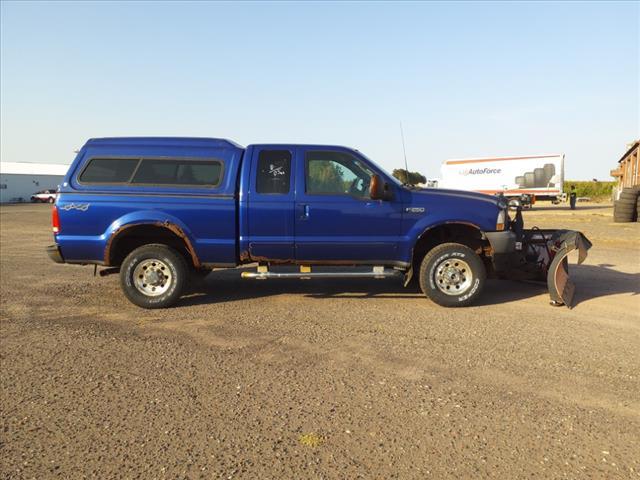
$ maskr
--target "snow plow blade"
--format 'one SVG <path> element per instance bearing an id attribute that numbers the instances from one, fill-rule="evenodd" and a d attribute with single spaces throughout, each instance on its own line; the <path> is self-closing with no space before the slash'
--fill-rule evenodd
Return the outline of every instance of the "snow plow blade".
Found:
<path id="1" fill-rule="evenodd" d="M 574 250 L 578 249 L 578 264 L 581 264 L 586 259 L 588 250 L 592 245 L 590 241 L 580 232 L 574 231 L 559 230 L 553 232 L 548 243 L 552 259 L 547 272 L 547 284 L 552 305 L 557 306 L 565 305 L 569 308 L 573 308 L 573 302 L 575 291 L 575 286 L 569 277 L 568 264 L 568 254 Z"/>

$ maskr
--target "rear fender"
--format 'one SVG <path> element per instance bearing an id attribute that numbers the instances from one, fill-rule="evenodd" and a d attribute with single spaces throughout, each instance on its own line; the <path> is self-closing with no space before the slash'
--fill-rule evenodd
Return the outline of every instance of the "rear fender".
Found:
<path id="1" fill-rule="evenodd" d="M 105 265 L 109 265 L 110 251 L 115 239 L 122 233 L 132 227 L 146 225 L 151 225 L 167 229 L 183 240 L 195 266 L 199 268 L 200 264 L 198 255 L 194 248 L 194 239 L 188 227 L 176 217 L 158 211 L 148 210 L 132 212 L 116 220 L 109 226 L 104 235 L 105 241 L 104 259 Z"/>

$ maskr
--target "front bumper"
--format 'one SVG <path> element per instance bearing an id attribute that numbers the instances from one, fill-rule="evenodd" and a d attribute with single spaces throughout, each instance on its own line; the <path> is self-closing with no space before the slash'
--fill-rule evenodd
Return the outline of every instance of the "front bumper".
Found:
<path id="1" fill-rule="evenodd" d="M 65 263 L 65 261 L 60 250 L 59 246 L 56 244 L 52 245 L 50 245 L 46 247 L 46 251 L 50 259 L 56 263 Z"/>
<path id="2" fill-rule="evenodd" d="M 578 265 L 586 259 L 588 250 L 593 245 L 581 232 L 566 230 L 529 229 L 518 233 L 511 231 L 485 233 L 491 246 L 493 267 L 498 276 L 508 277 L 518 279 L 531 279 L 546 280 L 552 305 L 565 305 L 571 309 L 575 290 L 575 286 L 569 277 L 567 256 L 574 250 L 578 250 Z"/>

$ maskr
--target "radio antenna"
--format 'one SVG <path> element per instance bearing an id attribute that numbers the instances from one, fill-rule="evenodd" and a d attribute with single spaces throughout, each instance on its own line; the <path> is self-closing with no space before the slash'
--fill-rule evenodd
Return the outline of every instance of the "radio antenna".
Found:
<path id="1" fill-rule="evenodd" d="M 403 131 L 402 123 L 400 120 L 400 128 L 402 144 L 404 157 L 405 169 L 406 174 L 405 183 L 409 184 L 409 173 L 407 159 L 405 143 Z"/>

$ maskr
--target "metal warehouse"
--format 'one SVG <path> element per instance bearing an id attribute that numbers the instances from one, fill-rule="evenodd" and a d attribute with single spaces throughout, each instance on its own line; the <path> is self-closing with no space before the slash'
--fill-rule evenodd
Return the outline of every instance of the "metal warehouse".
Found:
<path id="1" fill-rule="evenodd" d="M 32 194 L 44 190 L 55 190 L 62 181 L 70 165 L 18 162 L 2 162 L 0 165 L 0 203 L 11 203 L 28 202 Z"/>

